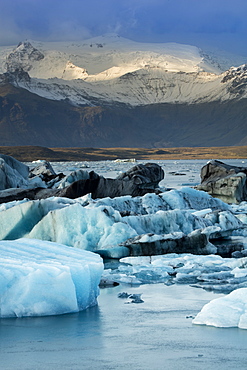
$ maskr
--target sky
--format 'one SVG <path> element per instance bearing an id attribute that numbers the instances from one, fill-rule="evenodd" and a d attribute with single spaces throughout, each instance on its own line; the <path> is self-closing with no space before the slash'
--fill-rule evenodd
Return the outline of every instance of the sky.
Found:
<path id="1" fill-rule="evenodd" d="M 14 45 L 27 39 L 46 41 L 71 41 L 82 40 L 107 33 L 115 33 L 135 41 L 144 42 L 174 42 L 193 45 L 206 49 L 220 49 L 240 55 L 247 55 L 247 0 L 241 0 L 101 0 L 0 0 L 0 45 Z"/>

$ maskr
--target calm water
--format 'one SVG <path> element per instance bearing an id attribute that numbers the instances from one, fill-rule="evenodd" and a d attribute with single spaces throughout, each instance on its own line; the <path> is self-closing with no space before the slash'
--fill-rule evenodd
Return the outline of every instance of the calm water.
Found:
<path id="1" fill-rule="evenodd" d="M 243 369 L 247 369 L 247 331 L 235 328 L 225 329 L 193 325 L 191 317 L 195 315 L 206 302 L 219 296 L 199 289 L 181 285 L 166 286 L 162 284 L 140 286 L 136 288 L 125 286 L 103 289 L 99 299 L 99 305 L 81 313 L 54 317 L 11 319 L 4 319 L 0 320 L 1 369 L 128 369 L 142 370 L 147 369 Z M 128 303 L 128 300 L 118 298 L 118 293 L 124 291 L 131 293 L 142 293 L 143 303 L 138 304 Z"/>

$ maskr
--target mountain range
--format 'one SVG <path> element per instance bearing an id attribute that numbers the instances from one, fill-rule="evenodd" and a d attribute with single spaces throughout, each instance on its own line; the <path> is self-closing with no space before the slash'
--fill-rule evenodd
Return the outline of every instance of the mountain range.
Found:
<path id="1" fill-rule="evenodd" d="M 172 43 L 160 44 L 144 44 L 124 39 L 113 33 L 77 43 L 46 43 L 26 40 L 15 47 L 0 47 L 0 145 L 39 145 L 49 147 L 141 147 L 145 148 L 178 147 L 226 146 L 247 145 L 247 65 L 243 63 L 243 58 L 209 53 L 192 46 Z"/>

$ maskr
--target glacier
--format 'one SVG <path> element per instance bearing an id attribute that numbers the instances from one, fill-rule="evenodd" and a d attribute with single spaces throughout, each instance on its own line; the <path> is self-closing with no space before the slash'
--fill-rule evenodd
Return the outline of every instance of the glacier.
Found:
<path id="1" fill-rule="evenodd" d="M 19 239 L 12 241 L 0 241 L 0 294 L 1 298 L 0 303 L 0 318 L 31 316 L 39 316 L 56 315 L 80 311 L 97 304 L 97 297 L 99 293 L 98 285 L 103 271 L 103 263 L 101 257 L 93 253 L 69 247 L 59 244 L 31 239 Z"/>

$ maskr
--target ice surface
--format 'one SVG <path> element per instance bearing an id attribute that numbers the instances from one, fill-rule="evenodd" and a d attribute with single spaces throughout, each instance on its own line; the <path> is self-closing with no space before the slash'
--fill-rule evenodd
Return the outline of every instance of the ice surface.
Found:
<path id="1" fill-rule="evenodd" d="M 164 192 L 158 195 L 156 194 L 146 194 L 141 197 L 124 196 L 111 199 L 109 198 L 100 199 L 96 201 L 88 199 L 89 206 L 94 207 L 101 205 L 105 205 L 110 206 L 117 210 L 124 215 L 136 215 L 153 214 L 160 210 L 172 210 L 176 209 L 183 210 L 198 210 L 198 211 L 206 209 L 217 210 L 230 210 L 229 206 L 220 200 L 212 197 L 208 194 L 188 187 L 183 187 L 178 190 L 173 190 Z"/>
<path id="2" fill-rule="evenodd" d="M 219 327 L 238 327 L 243 329 L 247 329 L 247 288 L 240 288 L 223 297 L 218 298 L 212 301 L 205 305 L 202 309 L 197 315 L 193 321 L 194 324 L 198 324 L 214 326 Z"/>
<path id="3" fill-rule="evenodd" d="M 103 265 L 101 257 L 93 253 L 49 242 L 26 239 L 20 239 L 13 241 L 0 241 L 0 248 L 0 317 L 11 317 L 34 316 L 55 315 L 80 311 L 97 303 L 97 297 L 99 293 L 98 286 L 103 269 Z"/>

